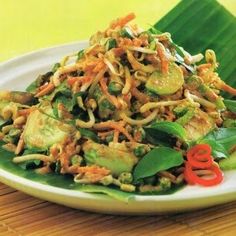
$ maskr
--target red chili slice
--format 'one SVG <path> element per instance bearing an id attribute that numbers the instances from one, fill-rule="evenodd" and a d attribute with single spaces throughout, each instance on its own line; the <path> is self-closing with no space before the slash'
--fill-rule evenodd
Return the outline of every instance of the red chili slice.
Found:
<path id="1" fill-rule="evenodd" d="M 211 167 L 213 163 L 213 159 L 211 156 L 211 148 L 209 145 L 205 144 L 198 144 L 187 151 L 187 159 L 190 164 L 194 167 L 196 168 L 203 169 L 209 168 Z"/>
<path id="2" fill-rule="evenodd" d="M 186 162 L 185 165 L 185 169 L 184 173 L 185 179 L 188 183 L 189 184 L 193 185 L 194 184 L 198 184 L 204 186 L 213 186 L 219 184 L 223 181 L 223 173 L 219 168 L 219 167 L 213 164 L 210 168 L 207 168 L 212 171 L 215 175 L 214 177 L 210 179 L 206 179 L 202 177 L 200 177 L 194 172 L 193 167 L 190 163 Z"/>

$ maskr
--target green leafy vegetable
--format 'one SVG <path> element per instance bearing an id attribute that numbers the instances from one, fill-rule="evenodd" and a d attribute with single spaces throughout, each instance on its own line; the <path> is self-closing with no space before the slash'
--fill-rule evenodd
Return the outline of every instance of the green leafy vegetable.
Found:
<path id="1" fill-rule="evenodd" d="M 117 47 L 117 43 L 116 40 L 111 38 L 112 39 L 108 39 L 106 43 L 106 49 L 109 50 L 113 48 Z"/>
<path id="2" fill-rule="evenodd" d="M 162 147 L 158 148 L 155 148 L 143 157 L 138 163 L 134 170 L 133 177 L 134 175 L 134 181 L 136 182 L 141 179 L 147 177 L 152 176 L 158 172 L 170 169 L 170 168 L 178 166 L 182 164 L 184 160 L 181 153 L 176 151 L 176 150 L 166 147 Z"/>
<path id="3" fill-rule="evenodd" d="M 99 142 L 99 137 L 92 131 L 88 129 L 84 128 L 78 128 L 78 129 L 80 132 L 81 136 L 92 140 L 96 142 Z"/>
<path id="4" fill-rule="evenodd" d="M 216 1 L 210 0 L 200 1 L 202 2 L 196 1 L 183 0 L 158 22 L 153 26 L 163 32 L 167 31 L 171 33 L 173 41 L 178 45 L 180 45 L 185 49 L 193 54 L 203 52 L 207 49 L 212 48 L 216 53 L 220 65 L 218 72 L 221 78 L 228 84 L 235 87 L 236 83 L 236 72 L 235 68 L 236 54 L 235 40 L 231 40 L 236 38 L 236 18 L 220 4 Z"/>
<path id="5" fill-rule="evenodd" d="M 205 143 L 209 143 L 207 144 L 211 145 L 213 151 L 213 155 L 215 152 L 217 158 L 218 157 L 222 157 L 222 154 L 228 156 L 227 152 L 235 145 L 236 145 L 236 127 L 232 127 L 234 128 L 220 128 L 211 132 L 208 134 L 202 139 L 198 142 Z M 220 154 L 220 156 L 217 155 L 217 152 L 221 153 Z"/>
<path id="6" fill-rule="evenodd" d="M 230 110 L 232 112 L 236 113 L 236 100 L 232 100 L 224 99 L 224 103 L 228 110 Z"/>
<path id="7" fill-rule="evenodd" d="M 186 132 L 185 130 L 180 124 L 173 122 L 161 121 L 163 122 L 159 122 L 155 123 L 148 127 L 145 127 L 144 130 L 145 130 L 147 135 L 147 139 L 154 144 L 168 145 L 166 146 L 168 146 L 173 143 L 173 137 L 175 137 L 185 140 L 186 136 Z"/>

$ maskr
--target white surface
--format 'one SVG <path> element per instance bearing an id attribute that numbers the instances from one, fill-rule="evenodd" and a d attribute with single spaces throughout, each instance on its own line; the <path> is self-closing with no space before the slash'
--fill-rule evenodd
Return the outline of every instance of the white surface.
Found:
<path id="1" fill-rule="evenodd" d="M 181 190 L 171 195 L 150 196 L 136 196 L 135 199 L 127 203 L 121 202 L 104 195 L 83 193 L 79 191 L 63 189 L 42 184 L 22 178 L 0 169 L 0 181 L 10 186 L 33 196 L 50 201 L 75 208 L 105 213 L 126 214 L 155 214 L 165 212 L 187 211 L 199 208 L 202 208 L 228 202 L 236 199 L 236 171 L 226 172 L 224 182 L 220 185 L 212 187 L 208 187 L 188 186 Z M 79 42 L 38 51 L 21 56 L 4 63 L 0 64 L 0 90 L 24 90 L 26 86 L 36 78 L 38 74 L 46 72 L 51 68 L 53 64 L 59 61 L 64 56 L 68 54 L 79 50 L 87 46 L 87 42 Z"/>

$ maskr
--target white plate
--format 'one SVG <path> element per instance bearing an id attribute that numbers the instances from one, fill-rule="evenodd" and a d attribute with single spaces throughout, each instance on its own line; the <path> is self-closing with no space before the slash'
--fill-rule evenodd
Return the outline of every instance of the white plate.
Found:
<path id="1" fill-rule="evenodd" d="M 0 181 L 14 188 L 36 197 L 53 202 L 75 208 L 97 212 L 119 214 L 155 214 L 165 212 L 187 211 L 195 209 L 207 207 L 236 200 L 236 171 L 228 172 L 225 175 L 224 181 L 221 185 L 213 187 L 208 187 L 188 186 L 170 195 L 148 196 L 136 196 L 135 199 L 125 203 L 100 194 L 90 194 L 72 190 L 68 190 L 39 183 L 23 178 L 0 169 Z M 43 73 L 48 71 L 54 63 L 60 61 L 61 58 L 69 53 L 83 49 L 88 44 L 85 42 L 78 42 L 42 50 L 18 57 L 0 65 L 0 90 L 6 89 L 15 90 L 24 90 L 26 86 L 36 78 L 38 74 Z"/>

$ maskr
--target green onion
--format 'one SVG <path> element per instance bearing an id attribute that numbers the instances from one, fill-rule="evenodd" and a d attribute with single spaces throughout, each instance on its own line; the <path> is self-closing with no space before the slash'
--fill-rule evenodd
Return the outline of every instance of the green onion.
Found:
<path id="1" fill-rule="evenodd" d="M 133 33 L 129 27 L 123 27 L 125 28 L 121 29 L 120 34 L 121 37 L 133 39 L 134 37 Z"/>
<path id="2" fill-rule="evenodd" d="M 117 47 L 117 43 L 116 40 L 111 38 L 112 39 L 108 39 L 105 45 L 107 51 L 108 51 L 113 48 Z"/>
<path id="3" fill-rule="evenodd" d="M 77 60 L 80 60 L 84 55 L 84 50 L 80 50 L 77 55 Z"/>
<path id="4" fill-rule="evenodd" d="M 55 63 L 54 66 L 53 66 L 51 71 L 54 73 L 61 67 L 60 63 Z"/>

